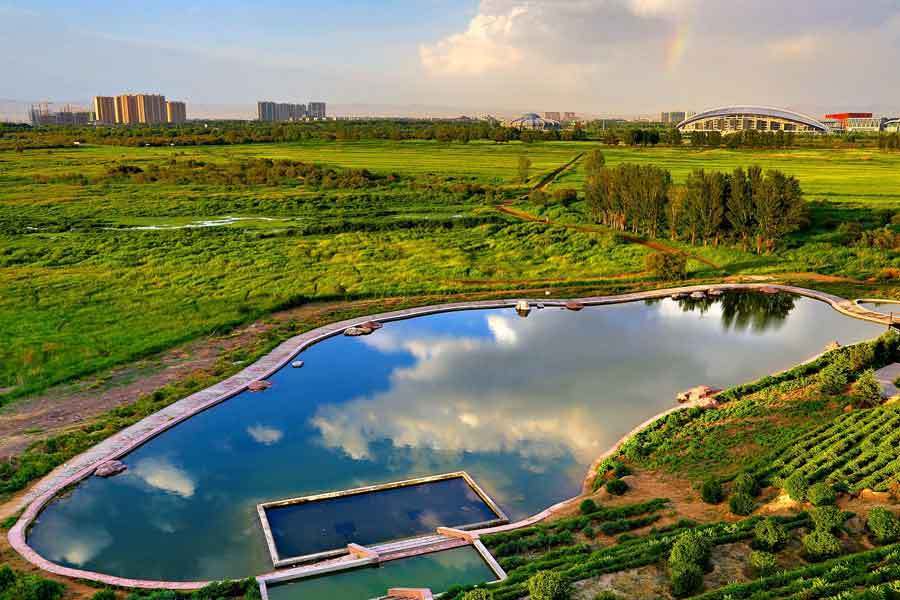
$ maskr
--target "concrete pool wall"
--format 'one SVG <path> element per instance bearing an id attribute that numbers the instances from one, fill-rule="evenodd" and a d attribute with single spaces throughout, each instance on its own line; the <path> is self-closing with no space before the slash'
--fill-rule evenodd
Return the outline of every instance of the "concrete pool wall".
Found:
<path id="1" fill-rule="evenodd" d="M 316 343 L 343 333 L 345 329 L 371 321 L 388 322 L 446 312 L 482 309 L 513 308 L 520 299 L 509 299 L 453 303 L 413 308 L 346 320 L 321 327 L 293 337 L 280 344 L 270 353 L 242 371 L 206 389 L 180 400 L 114 435 L 62 465 L 36 483 L 22 498 L 16 509 L 25 509 L 7 535 L 11 545 L 24 558 L 39 568 L 62 576 L 93 581 L 119 587 L 184 590 L 199 589 L 210 582 L 159 581 L 125 578 L 62 566 L 47 560 L 27 544 L 27 530 L 45 506 L 62 491 L 93 475 L 96 468 L 104 462 L 119 459 L 178 424 L 245 391 L 251 383 L 267 378 L 292 361 L 298 353 Z M 844 315 L 890 326 L 890 316 L 868 310 L 846 299 L 827 293 L 791 286 L 767 284 L 719 284 L 689 286 L 616 295 L 581 298 L 574 301 L 585 306 L 598 306 L 665 298 L 677 293 L 686 294 L 716 289 L 724 291 L 761 290 L 779 291 L 807 297 L 824 302 Z M 574 499 L 569 499 L 524 520 L 482 531 L 508 530 L 529 525 L 546 518 Z M 565 307 L 568 300 L 526 299 L 531 304 L 542 304 L 548 307 Z M 660 416 L 656 415 L 630 432 L 625 439 Z M 614 452 L 621 441 L 606 453 Z M 675 406 L 664 414 L 680 408 Z"/>

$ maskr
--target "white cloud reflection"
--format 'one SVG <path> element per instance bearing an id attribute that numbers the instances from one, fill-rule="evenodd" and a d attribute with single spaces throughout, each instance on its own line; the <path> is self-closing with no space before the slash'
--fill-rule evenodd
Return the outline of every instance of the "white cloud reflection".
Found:
<path id="1" fill-rule="evenodd" d="M 273 445 L 281 441 L 284 435 L 283 431 L 273 427 L 265 426 L 261 424 L 256 424 L 247 428 L 247 434 L 256 442 L 268 446 Z"/>
<path id="2" fill-rule="evenodd" d="M 165 459 L 159 458 L 146 458 L 138 461 L 133 468 L 134 474 L 152 487 L 187 498 L 191 497 L 195 494 L 196 484 L 187 472 Z"/>

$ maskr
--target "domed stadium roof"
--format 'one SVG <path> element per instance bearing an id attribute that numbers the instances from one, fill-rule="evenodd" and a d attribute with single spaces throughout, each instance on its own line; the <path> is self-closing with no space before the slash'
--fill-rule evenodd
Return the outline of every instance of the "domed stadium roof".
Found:
<path id="1" fill-rule="evenodd" d="M 535 113 L 526 113 L 520 117 L 509 122 L 510 127 L 521 129 L 541 129 L 539 130 L 558 128 L 560 125 L 558 121 L 543 118 Z"/>
<path id="2" fill-rule="evenodd" d="M 819 121 L 809 116 L 785 109 L 773 107 L 749 105 L 738 105 L 717 108 L 709 110 L 694 115 L 677 124 L 679 129 L 689 124 L 706 119 L 718 117 L 753 116 L 758 116 L 782 119 L 802 124 L 821 132 L 828 132 L 827 126 Z"/>

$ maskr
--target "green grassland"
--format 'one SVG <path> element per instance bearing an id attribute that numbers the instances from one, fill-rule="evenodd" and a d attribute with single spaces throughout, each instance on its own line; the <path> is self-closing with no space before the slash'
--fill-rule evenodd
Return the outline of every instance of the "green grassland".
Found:
<path id="1" fill-rule="evenodd" d="M 648 248 L 623 241 L 611 232 L 592 233 L 522 221 L 499 213 L 495 206 L 521 197 L 539 179 L 595 145 L 571 142 L 522 144 L 365 141 L 353 142 L 314 142 L 194 147 L 129 147 L 101 146 L 0 153 L 0 340 L 0 385 L 10 397 L 24 394 L 259 317 L 271 311 L 313 300 L 579 285 L 592 286 L 614 277 L 653 284 L 642 272 Z M 833 229 L 846 216 L 872 223 L 900 207 L 900 155 L 863 150 L 713 151 L 606 148 L 608 164 L 624 161 L 652 162 L 672 170 L 677 182 L 692 168 L 730 169 L 753 162 L 798 176 L 810 200 L 818 200 L 814 231 L 794 238 L 777 255 L 757 256 L 727 246 L 686 249 L 715 263 L 688 262 L 692 277 L 805 271 L 867 278 L 900 263 L 896 251 L 847 247 Z M 126 165 L 147 169 L 191 161 L 228 166 L 255 157 L 323 164 L 338 169 L 367 169 L 378 178 L 360 187 L 312 185 L 294 180 L 279 180 L 260 185 L 135 180 L 107 175 L 111 167 Z M 573 220 L 581 218 L 578 203 L 567 208 L 550 205 L 539 210 Z M 578 166 L 560 176 L 554 187 L 581 187 Z M 518 162 L 523 153 L 532 163 L 528 185 L 519 181 Z M 242 217 L 223 226 L 199 227 L 203 221 Z"/>

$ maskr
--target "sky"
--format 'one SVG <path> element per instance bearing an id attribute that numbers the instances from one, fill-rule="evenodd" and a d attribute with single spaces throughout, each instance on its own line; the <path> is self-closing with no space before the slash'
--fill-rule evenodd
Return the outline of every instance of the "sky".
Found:
<path id="1" fill-rule="evenodd" d="M 322 0 L 312 1 L 154 0 L 150 2 L 85 0 L 12 2 L 0 0 L 0 100 L 81 101 L 128 91 L 156 91 L 194 106 L 253 106 L 258 99 L 301 102 L 323 100 L 346 111 L 399 111 L 406 107 L 501 113 L 554 110 L 596 114 L 650 114 L 663 110 L 696 110 L 733 103 L 773 105 L 805 110 L 900 109 L 900 0 Z"/>

